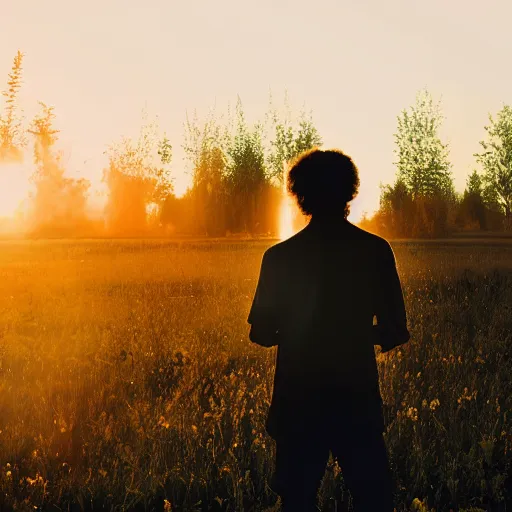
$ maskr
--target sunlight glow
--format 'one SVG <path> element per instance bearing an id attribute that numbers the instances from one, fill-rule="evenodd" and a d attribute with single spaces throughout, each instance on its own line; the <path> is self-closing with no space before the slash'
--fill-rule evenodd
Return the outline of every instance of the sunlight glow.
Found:
<path id="1" fill-rule="evenodd" d="M 176 198 L 180 198 L 184 196 L 192 186 L 192 173 L 187 172 L 183 169 L 178 169 L 173 171 L 173 191 Z"/>
<path id="2" fill-rule="evenodd" d="M 288 239 L 295 234 L 294 227 L 293 219 L 294 215 L 294 206 L 293 201 L 286 189 L 286 180 L 283 185 L 282 194 L 282 198 L 280 210 L 279 234 L 279 238 L 282 240 Z"/>
<path id="3" fill-rule="evenodd" d="M 13 218 L 17 212 L 23 209 L 23 205 L 28 199 L 32 187 L 29 178 L 32 171 L 26 164 L 20 163 L 0 163 L 0 217 L 4 217 Z"/>

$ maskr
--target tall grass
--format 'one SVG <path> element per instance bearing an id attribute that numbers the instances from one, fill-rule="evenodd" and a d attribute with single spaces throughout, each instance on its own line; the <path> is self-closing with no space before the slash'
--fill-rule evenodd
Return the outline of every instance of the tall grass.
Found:
<path id="1" fill-rule="evenodd" d="M 206 242 L 124 241 L 50 242 L 1 242 L 0 248 L 0 508 L 22 510 L 211 510 L 242 511 L 279 510 L 279 504 L 268 486 L 273 466 L 274 445 L 263 430 L 270 397 L 275 353 L 248 343 L 246 321 L 265 242 Z M 512 506 L 512 427 L 512 243 L 488 241 L 476 247 L 467 243 L 394 243 L 406 298 L 413 341 L 401 349 L 378 357 L 387 426 L 386 438 L 397 483 L 397 509 L 444 510 L 475 507 L 499 511 Z M 342 511 L 348 502 L 338 466 L 330 463 L 319 498 L 324 510 L 334 510 L 334 497 Z"/>

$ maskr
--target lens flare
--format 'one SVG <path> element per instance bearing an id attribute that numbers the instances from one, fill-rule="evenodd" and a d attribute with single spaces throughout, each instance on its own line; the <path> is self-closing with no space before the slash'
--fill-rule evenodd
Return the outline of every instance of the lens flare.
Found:
<path id="1" fill-rule="evenodd" d="M 279 234 L 280 239 L 283 240 L 287 239 L 294 235 L 294 206 L 293 201 L 286 189 L 286 182 L 284 182 L 282 190 L 282 197 L 280 211 Z"/>

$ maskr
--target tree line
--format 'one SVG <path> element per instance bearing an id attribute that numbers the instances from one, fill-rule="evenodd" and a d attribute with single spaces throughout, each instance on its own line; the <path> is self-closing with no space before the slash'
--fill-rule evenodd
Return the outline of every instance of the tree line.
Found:
<path id="1" fill-rule="evenodd" d="M 294 112 L 285 96 L 284 105 L 277 108 L 270 97 L 269 108 L 261 120 L 251 124 L 246 119 L 242 101 L 238 98 L 233 110 L 221 115 L 212 110 L 204 121 L 195 114 L 187 118 L 184 127 L 183 147 L 193 183 L 183 197 L 177 197 L 174 191 L 172 170 L 173 146 L 165 134 L 161 134 L 157 123 L 144 116 L 138 138 L 125 137 L 109 146 L 105 152 L 109 163 L 103 173 L 103 181 L 109 191 L 101 223 L 88 217 L 87 200 L 90 183 L 85 179 L 76 180 L 65 176 L 61 155 L 54 149 L 60 132 L 55 128 L 55 109 L 40 102 L 41 111 L 25 130 L 18 111 L 18 93 L 22 83 L 23 54 L 18 51 L 9 78 L 4 110 L 0 115 L 0 162 L 21 162 L 30 137 L 33 141 L 35 169 L 32 178 L 35 188 L 30 211 L 30 231 L 35 234 L 64 236 L 97 233 L 124 236 L 155 234 L 170 234 L 212 236 L 224 236 L 231 233 L 276 234 L 283 186 L 283 171 L 287 162 L 305 150 L 321 145 L 322 141 L 310 113 L 305 110 Z"/>
<path id="2" fill-rule="evenodd" d="M 397 120 L 397 130 L 395 134 L 396 176 L 395 183 L 381 186 L 380 208 L 371 218 L 364 217 L 361 224 L 369 229 L 387 236 L 408 238 L 445 236 L 456 231 L 511 230 L 512 224 L 512 108 L 506 105 L 494 116 L 489 115 L 489 123 L 485 128 L 487 138 L 479 143 L 483 151 L 474 155 L 475 163 L 480 166 L 480 173 L 475 168 L 467 177 L 465 191 L 461 194 L 457 194 L 454 187 L 448 145 L 441 140 L 439 133 L 443 119 L 440 102 L 435 102 L 427 90 L 418 92 L 415 104 L 408 109 L 402 111 Z"/>
<path id="3" fill-rule="evenodd" d="M 40 235 L 79 236 L 94 234 L 132 236 L 152 234 L 208 236 L 223 236 L 236 233 L 276 235 L 278 228 L 278 212 L 283 196 L 283 182 L 287 163 L 304 151 L 323 144 L 310 112 L 304 110 L 294 113 L 285 97 L 284 106 L 277 108 L 270 97 L 268 110 L 257 123 L 248 123 L 240 97 L 233 108 L 220 115 L 214 110 L 202 121 L 195 115 L 186 118 L 182 145 L 191 177 L 191 186 L 183 196 L 177 198 L 173 185 L 173 145 L 156 123 L 144 118 L 138 138 L 124 138 L 108 147 L 106 152 L 108 164 L 102 176 L 109 192 L 102 220 L 92 220 L 87 207 L 90 184 L 87 179 L 67 178 L 60 153 L 55 149 L 59 133 L 55 128 L 55 109 L 40 102 L 40 111 L 26 129 L 18 104 L 18 94 L 22 84 L 23 53 L 17 52 L 8 79 L 3 110 L 0 114 L 0 172 L 2 162 L 20 162 L 31 139 L 33 144 L 34 188 L 27 225 L 29 231 Z M 395 135 L 396 177 L 394 184 L 381 185 L 380 207 L 372 217 L 364 216 L 360 225 L 381 234 L 394 237 L 425 237 L 444 236 L 454 231 L 512 229 L 512 107 L 506 105 L 494 116 L 490 116 L 481 152 L 475 155 L 476 168 L 468 177 L 465 191 L 461 195 L 455 191 L 448 145 L 441 140 L 439 133 L 443 120 L 441 105 L 426 91 L 420 91 L 413 106 L 399 113 Z"/>

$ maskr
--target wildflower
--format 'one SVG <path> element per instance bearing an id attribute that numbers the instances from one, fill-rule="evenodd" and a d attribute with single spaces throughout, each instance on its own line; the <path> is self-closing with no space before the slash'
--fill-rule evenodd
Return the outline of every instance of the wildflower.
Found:
<path id="1" fill-rule="evenodd" d="M 35 478 L 26 477 L 26 480 L 29 485 L 33 485 L 37 483 L 39 480 L 39 476 L 40 475 L 36 474 Z"/>
<path id="2" fill-rule="evenodd" d="M 158 423 L 158 426 L 161 426 L 167 429 L 170 427 L 169 421 L 168 423 L 163 416 L 160 416 Z"/>
<path id="3" fill-rule="evenodd" d="M 436 398 L 430 402 L 430 409 L 433 411 L 438 407 L 440 406 L 440 402 L 439 399 Z"/>
<path id="4" fill-rule="evenodd" d="M 413 407 L 409 407 L 407 411 L 407 417 L 409 418 L 413 421 L 417 421 L 418 419 L 418 412 L 417 408 Z"/>
<path id="5" fill-rule="evenodd" d="M 428 508 L 425 502 L 423 502 L 417 498 L 415 498 L 412 503 L 411 505 L 411 509 L 416 511 L 423 512 L 428 512 Z"/>
<path id="6" fill-rule="evenodd" d="M 460 405 L 464 401 L 470 401 L 476 399 L 477 394 L 477 390 L 474 390 L 470 395 L 467 387 L 465 387 L 462 396 L 457 399 L 457 401 Z"/>

